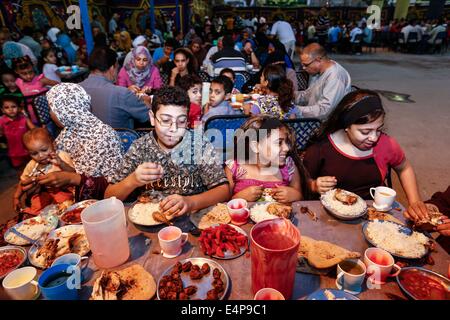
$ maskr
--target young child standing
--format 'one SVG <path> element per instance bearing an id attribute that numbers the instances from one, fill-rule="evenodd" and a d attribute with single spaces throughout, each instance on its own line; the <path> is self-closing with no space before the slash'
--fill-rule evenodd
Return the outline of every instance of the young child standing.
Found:
<path id="1" fill-rule="evenodd" d="M 31 60 L 28 56 L 24 56 L 13 60 L 13 68 L 16 73 L 19 77 L 16 81 L 17 85 L 23 94 L 25 98 L 30 98 L 45 92 L 47 90 L 46 86 L 52 86 L 58 84 L 58 82 L 46 78 L 43 74 L 39 75 L 35 74 Z M 32 101 L 27 101 L 27 111 L 33 123 L 38 125 L 40 123 L 33 109 Z"/>
<path id="2" fill-rule="evenodd" d="M 185 75 L 178 79 L 176 85 L 188 93 L 190 101 L 189 116 L 188 115 L 189 123 L 189 127 L 192 128 L 196 127 L 197 123 L 200 122 L 201 116 L 202 87 L 202 81 L 200 77 L 194 74 L 192 75 Z"/>
<path id="3" fill-rule="evenodd" d="M 61 171 L 75 172 L 74 165 L 69 155 L 64 151 L 55 152 L 53 141 L 48 131 L 44 128 L 34 128 L 23 135 L 23 142 L 32 160 L 28 163 L 23 172 L 21 178 L 21 182 L 32 187 L 25 191 L 20 183 L 18 186 L 14 196 L 14 208 L 18 211 L 21 207 L 21 197 L 27 190 L 27 194 L 32 194 L 30 207 L 25 208 L 23 212 L 36 215 L 44 208 L 48 205 L 55 203 L 61 203 L 67 200 L 73 200 L 73 192 L 72 188 L 56 188 L 44 187 L 38 184 L 38 177 L 52 172 Z M 29 180 L 34 183 L 28 184 Z"/>
<path id="4" fill-rule="evenodd" d="M 43 73 L 45 78 L 55 81 L 59 83 L 61 82 L 61 74 L 58 70 L 56 53 L 55 52 L 53 48 L 49 48 L 51 49 L 46 49 L 42 50 L 42 58 L 44 63 L 43 66 Z"/>
<path id="5" fill-rule="evenodd" d="M 205 107 L 204 114 L 201 121 L 206 122 L 211 116 L 243 114 L 240 110 L 233 109 L 227 100 L 229 100 L 233 85 L 231 80 L 225 76 L 217 76 L 211 83 L 209 98 L 209 101 Z"/>
<path id="6" fill-rule="evenodd" d="M 19 103 L 19 106 L 23 108 L 24 106 L 24 97 L 22 93 L 18 87 L 16 83 L 16 75 L 13 71 L 8 69 L 9 70 L 5 70 L 1 73 L 0 80 L 0 98 L 4 96 L 12 96 L 16 97 Z"/>
<path id="7" fill-rule="evenodd" d="M 229 186 L 221 162 L 217 159 L 214 148 L 207 138 L 186 129 L 188 125 L 189 106 L 190 102 L 187 93 L 178 87 L 165 87 L 158 91 L 153 100 L 150 115 L 151 124 L 155 127 L 154 131 L 135 141 L 127 152 L 116 174 L 112 179 L 113 185 L 109 185 L 105 193 L 105 198 L 115 196 L 123 201 L 136 189 L 166 196 L 160 203 L 161 209 L 169 219 L 190 212 L 194 212 L 229 199 Z"/>
<path id="8" fill-rule="evenodd" d="M 23 145 L 22 140 L 23 135 L 30 129 L 34 128 L 34 126 L 30 120 L 22 113 L 17 98 L 13 96 L 3 96 L 1 100 L 1 107 L 3 115 L 0 118 L 0 136 L 5 136 L 7 141 L 8 151 L 8 156 L 14 169 L 20 170 L 29 159 L 28 152 Z"/>
<path id="9" fill-rule="evenodd" d="M 242 198 L 250 202 L 258 201 L 270 188 L 270 194 L 277 202 L 288 203 L 301 200 L 307 191 L 307 181 L 305 171 L 295 152 L 295 138 L 289 128 L 279 120 L 268 116 L 255 116 L 246 121 L 242 126 L 242 135 L 237 136 L 235 158 L 227 161 L 225 171 L 230 183 L 230 188 L 232 192 L 232 198 Z"/>

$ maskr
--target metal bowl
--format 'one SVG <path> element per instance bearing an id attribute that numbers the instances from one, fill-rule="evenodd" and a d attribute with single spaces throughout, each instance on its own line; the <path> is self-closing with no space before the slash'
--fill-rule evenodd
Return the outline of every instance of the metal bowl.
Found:
<path id="1" fill-rule="evenodd" d="M 20 263 L 18 264 L 14 267 L 6 271 L 6 273 L 2 275 L 0 273 L 0 279 L 2 279 L 6 276 L 11 272 L 23 265 L 27 258 L 27 253 L 25 249 L 21 247 L 17 246 L 3 246 L 5 247 L 0 247 L 0 256 L 3 252 L 12 251 L 17 251 L 21 253 L 22 254 L 22 258 L 20 259 Z"/>
<path id="2" fill-rule="evenodd" d="M 90 200 L 85 200 L 74 204 L 69 207 L 65 210 L 64 211 L 59 218 L 61 225 L 67 225 L 78 224 L 82 224 L 81 220 L 81 216 L 80 218 L 80 222 L 78 223 L 70 223 L 63 220 L 65 219 L 63 219 L 65 215 L 74 210 L 79 208 L 83 208 L 83 209 L 88 207 L 98 201 L 94 199 L 88 199 Z"/>
<path id="3" fill-rule="evenodd" d="M 402 274 L 403 273 L 408 271 L 411 272 L 411 271 L 419 273 L 424 273 L 429 277 L 441 283 L 443 287 L 443 288 L 447 290 L 447 296 L 449 295 L 450 289 L 450 279 L 447 278 L 440 274 L 430 270 L 420 267 L 406 267 L 401 269 L 401 271 L 396 277 L 397 282 L 402 291 L 410 298 L 414 300 L 420 300 L 415 296 L 403 286 L 401 281 L 400 278 Z"/>

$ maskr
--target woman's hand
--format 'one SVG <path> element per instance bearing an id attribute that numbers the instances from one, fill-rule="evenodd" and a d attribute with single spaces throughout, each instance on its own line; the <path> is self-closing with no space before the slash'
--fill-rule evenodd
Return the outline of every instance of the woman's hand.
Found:
<path id="1" fill-rule="evenodd" d="M 264 187 L 260 186 L 250 186 L 239 192 L 233 196 L 233 199 L 240 198 L 245 199 L 245 200 L 250 202 L 254 202 L 261 198 L 262 195 L 264 190 Z"/>
<path id="2" fill-rule="evenodd" d="M 429 215 L 428 214 L 428 209 L 426 205 L 421 201 L 417 201 L 409 206 L 408 208 L 403 214 L 405 218 L 415 222 L 422 220 L 428 220 Z"/>
<path id="3" fill-rule="evenodd" d="M 174 195 L 170 195 L 160 202 L 160 207 L 165 215 L 170 220 L 176 217 L 184 215 L 186 213 L 191 211 L 193 206 L 192 202 L 189 197 L 183 196 L 176 194 L 172 194 Z"/>
<path id="4" fill-rule="evenodd" d="M 312 189 L 314 192 L 322 194 L 334 188 L 337 184 L 337 180 L 335 177 L 331 176 L 326 176 L 322 177 L 319 177 L 315 180 L 313 182 Z"/>
<path id="5" fill-rule="evenodd" d="M 132 85 L 127 88 L 135 94 L 140 91 L 140 88 L 139 87 L 135 85 Z"/>
<path id="6" fill-rule="evenodd" d="M 137 167 L 133 174 L 136 187 L 140 187 L 147 184 L 158 180 L 162 178 L 164 173 L 164 171 L 161 165 L 157 164 L 158 163 L 145 162 Z"/>
<path id="7" fill-rule="evenodd" d="M 438 225 L 436 229 L 436 231 L 440 233 L 443 237 L 444 236 L 450 237 L 450 220 L 448 217 L 444 216 L 442 218 L 442 224 Z"/>
<path id="8" fill-rule="evenodd" d="M 291 187 L 285 186 L 278 186 L 278 187 L 274 189 L 273 198 L 277 201 L 283 203 L 291 203 L 295 201 L 299 201 L 301 198 L 301 193 L 297 190 Z"/>

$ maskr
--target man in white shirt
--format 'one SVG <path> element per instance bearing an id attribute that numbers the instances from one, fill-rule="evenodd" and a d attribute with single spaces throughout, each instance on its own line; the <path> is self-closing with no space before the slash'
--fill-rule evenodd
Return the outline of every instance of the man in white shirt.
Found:
<path id="1" fill-rule="evenodd" d="M 351 30 L 350 35 L 350 42 L 353 43 L 356 41 L 356 36 L 361 34 L 364 32 L 359 27 L 355 25 L 353 29 Z"/>
<path id="2" fill-rule="evenodd" d="M 325 49 L 317 43 L 312 43 L 305 47 L 300 57 L 300 60 L 304 70 L 310 75 L 309 85 L 307 89 L 303 91 L 297 91 L 295 94 L 295 102 L 304 118 L 318 118 L 325 121 L 329 115 L 335 108 L 340 101 L 347 93 L 351 91 L 351 79 L 349 73 L 339 64 L 328 57 Z"/>
<path id="3" fill-rule="evenodd" d="M 440 32 L 446 32 L 446 28 L 442 19 L 440 19 L 437 25 L 431 30 L 430 34 L 430 38 L 428 41 L 429 44 L 433 44 L 436 37 Z"/>
<path id="4" fill-rule="evenodd" d="M 405 34 L 404 35 L 404 42 L 406 43 L 410 32 L 417 32 L 416 28 L 417 27 L 413 26 L 413 21 L 410 21 L 406 26 L 401 29 L 401 33 Z"/>
<path id="5" fill-rule="evenodd" d="M 294 32 L 291 26 L 288 22 L 282 20 L 281 16 L 276 17 L 276 21 L 273 25 L 271 30 L 270 35 L 277 36 L 278 40 L 286 47 L 286 51 L 292 60 L 295 50 L 295 42 L 296 40 Z"/>

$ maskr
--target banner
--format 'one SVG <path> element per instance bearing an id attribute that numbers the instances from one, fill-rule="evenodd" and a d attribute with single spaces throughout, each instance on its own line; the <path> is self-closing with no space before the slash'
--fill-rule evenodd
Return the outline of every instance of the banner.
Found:
<path id="1" fill-rule="evenodd" d="M 406 17 L 408 12 L 409 4 L 409 0 L 397 0 L 395 9 L 394 18 L 395 19 L 407 18 Z"/>

